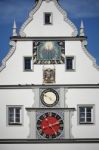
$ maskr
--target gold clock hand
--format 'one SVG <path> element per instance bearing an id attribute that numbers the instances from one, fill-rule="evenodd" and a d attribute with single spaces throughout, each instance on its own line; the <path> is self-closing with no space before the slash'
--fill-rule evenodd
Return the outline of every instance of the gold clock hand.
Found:
<path id="1" fill-rule="evenodd" d="M 51 102 L 52 100 L 53 102 L 52 98 L 45 94 L 44 95 L 44 96 L 49 98 Z"/>
<path id="2" fill-rule="evenodd" d="M 43 126 L 42 128 L 44 129 L 49 128 L 49 124 L 48 126 Z"/>
<path id="3" fill-rule="evenodd" d="M 50 126 L 54 132 L 55 134 L 56 136 L 57 134 L 57 133 L 53 127 L 51 126 Z"/>
<path id="4" fill-rule="evenodd" d="M 59 124 L 59 122 L 55 122 L 57 123 L 50 124 L 53 126 Z"/>

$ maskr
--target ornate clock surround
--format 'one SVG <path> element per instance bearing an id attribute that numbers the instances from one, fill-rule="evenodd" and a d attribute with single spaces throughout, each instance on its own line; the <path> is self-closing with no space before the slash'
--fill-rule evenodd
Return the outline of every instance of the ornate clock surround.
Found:
<path id="1" fill-rule="evenodd" d="M 56 41 L 48 40 L 44 41 L 46 40 L 42 41 L 44 40 L 39 41 L 35 40 L 34 42 L 33 40 L 33 60 L 34 64 L 63 64 L 65 61 L 65 41 Z"/>

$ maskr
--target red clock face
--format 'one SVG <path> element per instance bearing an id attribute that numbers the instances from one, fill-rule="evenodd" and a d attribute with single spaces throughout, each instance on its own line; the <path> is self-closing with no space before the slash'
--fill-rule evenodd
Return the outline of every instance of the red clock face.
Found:
<path id="1" fill-rule="evenodd" d="M 37 130 L 39 131 L 40 135 L 48 139 L 49 137 L 50 139 L 58 137 L 61 133 L 63 129 L 63 121 L 61 117 L 57 114 L 52 112 L 47 112 L 49 113 L 46 113 L 40 116 L 37 122 Z"/>

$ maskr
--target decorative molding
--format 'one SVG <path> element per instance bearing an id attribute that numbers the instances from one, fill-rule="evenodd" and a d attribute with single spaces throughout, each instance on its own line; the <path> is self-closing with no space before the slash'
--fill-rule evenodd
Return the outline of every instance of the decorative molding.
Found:
<path id="1" fill-rule="evenodd" d="M 65 107 L 68 108 L 67 99 L 68 88 L 65 88 L 64 90 L 65 92 L 64 97 L 65 103 Z"/>
<path id="2" fill-rule="evenodd" d="M 96 63 L 96 59 L 89 53 L 86 47 L 87 45 L 87 40 L 85 40 L 81 42 L 81 46 L 83 50 L 85 53 L 93 63 L 93 65 L 99 72 L 99 67 Z"/>
<path id="3" fill-rule="evenodd" d="M 90 144 L 95 143 L 93 144 L 99 143 L 99 138 L 77 138 L 79 139 L 76 138 L 74 139 L 0 139 L 0 144 L 41 144 L 39 143 L 44 144 L 50 144 L 55 143 L 60 144 L 61 143 L 65 144 L 68 143 L 66 144 L 70 143 L 72 144 L 76 143 L 74 144 L 84 143 L 88 144 L 89 142 Z"/>
<path id="4" fill-rule="evenodd" d="M 42 1 L 43 0 L 39 0 L 37 4 L 37 6 L 36 4 L 34 8 L 29 14 L 29 18 L 25 21 L 20 30 L 19 33 L 21 37 L 26 37 L 26 34 L 24 32 L 25 27 L 33 20 L 33 16 L 38 9 L 40 8 Z"/>
<path id="5" fill-rule="evenodd" d="M 70 120 L 70 139 L 73 139 L 74 137 L 72 133 L 72 129 L 73 125 L 72 118 L 74 114 L 74 112 L 72 111 L 69 112 L 70 118 L 69 116 Z"/>
<path id="6" fill-rule="evenodd" d="M 24 32 L 25 27 L 33 20 L 33 16 L 35 13 L 40 7 L 42 3 L 42 0 L 39 0 L 37 4 L 37 6 L 36 4 L 34 8 L 29 14 L 29 18 L 25 21 L 20 30 L 19 33 L 21 37 L 26 37 L 26 34 Z M 61 7 L 58 3 L 57 0 L 52 0 L 57 8 L 64 17 L 64 21 L 70 25 L 74 30 L 74 33 L 73 31 L 72 36 L 77 36 L 78 32 L 76 27 L 69 19 L 68 17 L 67 19 L 67 14 Z M 46 0 L 46 2 L 50 2 L 50 0 Z"/>
<path id="7" fill-rule="evenodd" d="M 74 30 L 74 33 L 73 31 L 72 36 L 77 36 L 78 35 L 78 31 L 76 27 L 70 20 L 67 16 L 67 11 L 66 13 L 58 3 L 57 0 L 53 0 L 53 1 L 55 4 L 55 5 L 60 12 L 64 17 L 64 21 L 70 25 Z"/>
<path id="8" fill-rule="evenodd" d="M 2 61 L 2 63 L 0 67 L 0 72 L 6 67 L 6 63 L 8 59 L 12 56 L 15 51 L 16 47 L 16 42 L 14 41 L 10 41 L 9 46 L 10 44 L 11 48 L 7 55 L 6 56 Z"/>

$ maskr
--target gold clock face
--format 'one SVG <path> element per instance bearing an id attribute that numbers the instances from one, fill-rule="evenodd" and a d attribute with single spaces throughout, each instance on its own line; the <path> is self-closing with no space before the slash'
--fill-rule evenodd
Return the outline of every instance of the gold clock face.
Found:
<path id="1" fill-rule="evenodd" d="M 54 106 L 58 103 L 59 99 L 59 95 L 58 94 L 55 90 L 51 89 L 48 89 L 44 90 L 41 94 L 41 102 L 46 106 L 50 107 Z"/>

